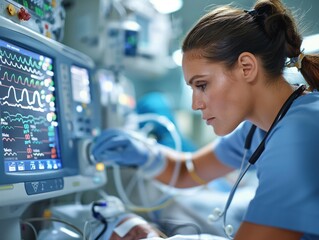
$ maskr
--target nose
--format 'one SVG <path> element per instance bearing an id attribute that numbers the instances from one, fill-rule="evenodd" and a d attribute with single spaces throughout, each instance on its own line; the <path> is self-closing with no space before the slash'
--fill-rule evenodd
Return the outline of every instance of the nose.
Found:
<path id="1" fill-rule="evenodd" d="M 193 93 L 192 98 L 192 109 L 195 110 L 203 110 L 205 108 L 205 104 L 204 101 L 197 96 Z"/>

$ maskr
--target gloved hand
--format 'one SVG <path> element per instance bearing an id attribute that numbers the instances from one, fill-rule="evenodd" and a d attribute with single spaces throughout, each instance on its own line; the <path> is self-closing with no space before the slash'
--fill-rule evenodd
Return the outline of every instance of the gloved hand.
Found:
<path id="1" fill-rule="evenodd" d="M 152 141 L 135 132 L 130 132 L 119 129 L 113 129 L 115 128 L 105 130 L 97 137 L 94 140 L 91 147 L 91 153 L 97 162 L 103 162 L 110 165 L 115 164 L 125 166 L 136 166 L 141 167 L 147 174 L 147 172 L 152 175 L 151 177 L 155 176 L 161 172 L 164 168 L 166 164 L 165 158 L 161 152 L 155 141 Z"/>

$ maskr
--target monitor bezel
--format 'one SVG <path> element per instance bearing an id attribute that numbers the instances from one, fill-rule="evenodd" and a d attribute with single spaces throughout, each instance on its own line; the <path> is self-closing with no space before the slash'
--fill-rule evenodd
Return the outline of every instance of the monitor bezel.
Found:
<path id="1" fill-rule="evenodd" d="M 15 172 L 9 173 L 5 171 L 5 167 L 3 155 L 3 144 L 0 140 L 0 185 L 7 184 L 41 180 L 70 176 L 78 174 L 79 170 L 76 156 L 69 154 L 67 149 L 69 137 L 65 138 L 64 137 L 68 130 L 63 122 L 63 109 L 61 105 L 63 104 L 63 96 L 62 92 L 63 90 L 58 80 L 60 77 L 59 66 L 61 59 L 66 58 L 63 55 L 48 44 L 19 32 L 8 29 L 0 26 L 1 33 L 0 38 L 2 40 L 37 54 L 42 54 L 52 59 L 55 72 L 55 83 L 56 89 L 55 93 L 56 99 L 56 112 L 58 121 L 58 132 L 59 136 L 58 141 L 60 153 L 60 157 L 62 162 L 62 168 L 54 170 L 43 170 L 35 172 Z M 72 156 L 74 160 L 70 159 Z"/>

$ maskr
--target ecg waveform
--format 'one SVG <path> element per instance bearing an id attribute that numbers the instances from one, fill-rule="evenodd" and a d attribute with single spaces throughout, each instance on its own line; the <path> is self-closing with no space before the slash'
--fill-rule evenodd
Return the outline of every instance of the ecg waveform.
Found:
<path id="1" fill-rule="evenodd" d="M 3 111 L 3 119 L 8 122 L 20 122 L 23 124 L 35 125 L 37 130 L 40 130 L 42 129 L 39 129 L 39 125 L 44 125 L 49 124 L 44 116 L 41 116 L 37 117 L 33 115 L 29 115 L 25 116 L 20 113 L 12 114 L 11 114 L 7 111 Z M 2 125 L 2 126 L 6 127 L 3 125 Z M 4 124 L 6 123 L 1 123 Z M 43 129 L 41 130 L 43 131 Z M 2 119 L 1 120 L 2 122 Z"/>
<path id="2" fill-rule="evenodd" d="M 23 77 L 19 75 L 17 77 L 13 72 L 9 77 L 9 75 L 8 71 L 5 71 L 3 77 L 2 75 L 1 80 L 5 80 L 9 82 L 15 82 L 16 84 L 20 84 L 24 86 L 27 86 L 37 88 L 41 88 L 43 85 L 44 84 L 43 81 L 33 79 L 33 78 Z"/>
<path id="3" fill-rule="evenodd" d="M 3 105 L 7 105 L 13 107 L 18 107 L 24 109 L 30 109 L 36 111 L 44 112 L 45 111 L 44 106 L 45 108 L 45 105 L 41 103 L 41 99 L 40 92 L 36 91 L 32 93 L 26 89 L 22 89 L 20 97 L 17 97 L 17 89 L 12 86 L 10 86 L 7 95 L 1 98 L 0 99 L 2 107 Z M 32 97 L 29 96 L 32 94 Z"/>
<path id="4" fill-rule="evenodd" d="M 53 166 L 58 162 L 50 162 L 53 159 L 58 159 L 57 142 L 58 126 L 55 103 L 55 92 L 53 60 L 40 54 L 27 50 L 6 42 L 0 39 L 0 106 L 1 128 L 4 158 L 8 163 L 8 171 L 25 170 L 40 170 L 44 168 L 50 169 L 49 163 Z M 48 164 L 45 167 L 44 163 Z"/>
<path id="5" fill-rule="evenodd" d="M 18 64 L 22 66 L 23 65 L 25 65 L 31 68 L 36 69 L 41 69 L 41 65 L 39 61 L 35 60 L 30 56 L 25 56 L 10 52 L 8 54 L 7 50 L 0 49 L 1 62 L 3 58 L 3 62 L 5 65 L 14 66 L 15 68 L 22 69 L 17 66 Z"/>
<path id="6" fill-rule="evenodd" d="M 15 141 L 15 138 L 7 138 L 3 137 L 2 139 L 3 141 L 7 141 L 8 143 L 8 141 L 12 142 Z"/>

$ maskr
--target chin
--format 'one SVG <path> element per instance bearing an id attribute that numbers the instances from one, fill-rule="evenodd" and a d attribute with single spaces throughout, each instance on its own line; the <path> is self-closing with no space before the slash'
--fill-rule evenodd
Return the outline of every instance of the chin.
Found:
<path id="1" fill-rule="evenodd" d="M 220 129 L 214 128 L 213 129 L 214 133 L 218 136 L 224 136 L 228 133 L 226 133 Z"/>
<path id="2" fill-rule="evenodd" d="M 214 133 L 218 136 L 224 136 L 232 132 L 234 129 L 225 128 L 213 127 Z"/>

